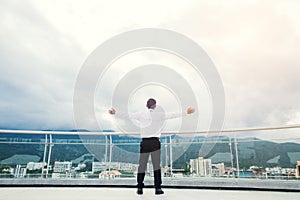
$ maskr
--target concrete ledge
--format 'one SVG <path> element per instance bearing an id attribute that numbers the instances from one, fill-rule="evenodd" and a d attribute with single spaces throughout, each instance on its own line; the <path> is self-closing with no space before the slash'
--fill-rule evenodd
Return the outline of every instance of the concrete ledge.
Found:
<path id="1" fill-rule="evenodd" d="M 189 189 L 187 188 L 198 189 L 215 189 L 238 190 L 253 190 L 276 191 L 281 191 L 300 192 L 300 180 L 271 180 L 249 179 L 243 179 L 201 178 L 163 178 L 163 187 L 168 188 L 182 188 Z M 0 186 L 3 187 L 136 187 L 136 180 L 133 178 L 120 178 L 118 179 L 109 180 L 95 179 L 0 179 Z M 153 178 L 146 178 L 145 183 L 146 187 L 153 187 Z"/>

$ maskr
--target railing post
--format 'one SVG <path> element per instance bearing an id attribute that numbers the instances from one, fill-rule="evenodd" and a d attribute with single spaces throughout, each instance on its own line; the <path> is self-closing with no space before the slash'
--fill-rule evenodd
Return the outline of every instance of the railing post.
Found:
<path id="1" fill-rule="evenodd" d="M 112 135 L 110 135 L 110 150 L 109 155 L 110 153 L 109 162 L 109 171 L 110 171 L 112 159 L 112 149 L 113 145 L 112 140 Z"/>
<path id="2" fill-rule="evenodd" d="M 166 136 L 164 141 L 165 153 L 165 167 L 168 167 L 168 147 L 167 149 L 168 145 L 167 142 L 167 138 Z"/>
<path id="3" fill-rule="evenodd" d="M 108 140 L 107 142 L 108 138 L 107 140 L 107 135 L 105 135 L 105 157 L 104 160 L 106 165 L 107 163 L 107 155 L 108 151 L 107 153 L 108 144 Z"/>
<path id="4" fill-rule="evenodd" d="M 233 155 L 232 146 L 231 137 L 227 137 L 229 138 L 229 145 L 230 151 L 231 165 L 232 170 L 234 165 L 233 162 Z"/>
<path id="5" fill-rule="evenodd" d="M 235 133 L 235 144 L 236 158 L 237 173 L 237 178 L 241 177 L 240 176 L 239 160 L 238 153 L 238 143 L 237 138 Z"/>
<path id="6" fill-rule="evenodd" d="M 170 140 L 170 174 L 171 178 L 173 174 L 172 170 L 173 172 L 173 163 L 172 148 L 172 136 L 171 135 L 169 136 Z"/>
<path id="7" fill-rule="evenodd" d="M 47 139 L 47 137 L 48 139 L 47 134 L 45 134 L 45 143 L 44 148 L 43 161 L 43 165 L 41 177 L 43 177 L 44 173 L 44 169 L 46 161 L 47 149 L 48 144 L 46 143 L 48 142 Z"/>
<path id="8" fill-rule="evenodd" d="M 48 178 L 49 169 L 51 158 L 51 154 L 53 145 L 52 138 L 52 133 L 50 133 L 49 136 L 49 147 L 48 160 L 47 165 L 46 178 Z"/>

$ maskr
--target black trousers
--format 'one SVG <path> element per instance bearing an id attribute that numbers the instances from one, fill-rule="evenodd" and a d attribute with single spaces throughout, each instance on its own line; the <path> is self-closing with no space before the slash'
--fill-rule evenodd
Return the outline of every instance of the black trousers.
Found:
<path id="1" fill-rule="evenodd" d="M 160 156 L 161 152 L 160 153 L 161 145 L 159 138 L 154 137 L 156 138 L 143 138 L 143 139 L 140 145 L 140 155 L 138 173 L 137 178 L 138 188 L 142 188 L 144 185 L 145 170 L 146 170 L 148 160 L 150 155 L 151 155 L 152 165 L 153 163 L 154 177 L 154 184 L 155 188 L 161 188 L 161 186 L 162 182 L 161 177 Z"/>

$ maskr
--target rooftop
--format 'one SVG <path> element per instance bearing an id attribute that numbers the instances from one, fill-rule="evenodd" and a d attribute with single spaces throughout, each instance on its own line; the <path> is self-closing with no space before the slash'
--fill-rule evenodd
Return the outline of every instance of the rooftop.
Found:
<path id="1" fill-rule="evenodd" d="M 84 199 L 89 200 L 96 200 L 103 199 L 107 200 L 128 199 L 132 200 L 137 199 L 145 199 L 149 200 L 153 199 L 174 200 L 180 200 L 185 199 L 192 200 L 207 199 L 212 200 L 216 199 L 229 200 L 249 200 L 247 199 L 264 200 L 268 199 L 277 200 L 296 200 L 300 199 L 300 193 L 288 192 L 255 191 L 226 190 L 213 190 L 191 189 L 164 189 L 165 193 L 164 195 L 154 195 L 154 189 L 150 188 L 146 188 L 144 191 L 144 195 L 140 196 L 136 195 L 134 188 L 96 188 L 92 187 L 82 188 L 45 187 L 47 188 L 21 187 L 0 188 L 0 199 L 11 200 L 19 199 L 28 200 L 38 199 L 49 200 L 61 199 L 68 200 L 80 200 Z"/>

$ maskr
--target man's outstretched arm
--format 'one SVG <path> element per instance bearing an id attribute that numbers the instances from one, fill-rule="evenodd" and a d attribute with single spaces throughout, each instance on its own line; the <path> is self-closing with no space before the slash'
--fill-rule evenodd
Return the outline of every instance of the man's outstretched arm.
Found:
<path id="1" fill-rule="evenodd" d="M 141 114 L 139 113 L 130 113 L 130 114 L 122 112 L 118 112 L 113 108 L 112 108 L 108 110 L 108 112 L 110 115 L 114 115 L 119 118 L 126 119 L 132 119 L 139 120 Z"/>
<path id="2" fill-rule="evenodd" d="M 190 107 L 185 111 L 187 112 L 181 113 L 167 113 L 165 117 L 165 119 L 171 119 L 183 117 L 183 116 L 193 114 L 195 111 L 195 109 L 191 107 Z"/>

